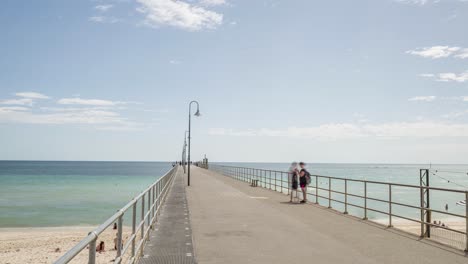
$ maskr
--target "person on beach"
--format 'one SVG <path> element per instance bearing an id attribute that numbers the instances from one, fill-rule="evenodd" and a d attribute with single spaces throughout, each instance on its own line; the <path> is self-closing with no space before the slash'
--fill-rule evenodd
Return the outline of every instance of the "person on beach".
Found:
<path id="1" fill-rule="evenodd" d="M 301 169 L 299 175 L 300 176 L 299 179 L 300 186 L 303 194 L 303 200 L 299 203 L 306 203 L 307 201 L 307 186 L 310 182 L 310 174 L 305 168 L 306 164 L 304 162 L 300 162 L 299 164 Z"/>
<path id="2" fill-rule="evenodd" d="M 289 186 L 291 189 L 290 198 L 290 202 L 293 202 L 293 194 L 294 190 L 296 193 L 296 197 L 297 197 L 298 181 L 298 174 L 297 163 L 295 162 L 293 162 L 290 167 L 288 175 L 289 179 L 290 186 Z"/>
<path id="3" fill-rule="evenodd" d="M 117 228 L 117 223 L 114 223 L 113 228 L 113 230 L 117 230 L 118 226 Z"/>
<path id="4" fill-rule="evenodd" d="M 105 252 L 105 245 L 104 241 L 101 241 L 97 247 L 96 248 L 96 252 L 100 253 Z"/>

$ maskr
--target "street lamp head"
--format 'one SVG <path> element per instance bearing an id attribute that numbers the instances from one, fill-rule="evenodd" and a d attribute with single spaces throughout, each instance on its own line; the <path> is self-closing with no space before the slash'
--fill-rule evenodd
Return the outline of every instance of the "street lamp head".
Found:
<path id="1" fill-rule="evenodd" d="M 194 115 L 198 117 L 202 115 L 201 114 L 198 108 L 196 112 Z"/>

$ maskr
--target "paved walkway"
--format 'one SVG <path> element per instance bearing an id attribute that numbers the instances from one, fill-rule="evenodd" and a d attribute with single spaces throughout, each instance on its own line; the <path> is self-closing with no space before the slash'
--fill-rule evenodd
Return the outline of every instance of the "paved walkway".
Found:
<path id="1" fill-rule="evenodd" d="M 191 217 L 195 252 L 198 262 L 203 264 L 258 263 L 301 263 L 403 263 L 420 264 L 468 263 L 468 258 L 461 252 L 433 244 L 424 240 L 419 241 L 417 237 L 390 229 L 313 205 L 288 204 L 288 196 L 264 189 L 249 187 L 247 183 L 238 181 L 200 168 L 192 167 L 191 186 L 186 188 Z"/>
<path id="2" fill-rule="evenodd" d="M 169 192 L 154 230 L 150 234 L 150 240 L 145 247 L 143 256 L 140 260 L 139 264 L 168 264 L 172 263 L 183 264 L 192 264 L 196 263 L 193 250 L 192 241 L 192 237 L 186 198 L 184 178 L 182 169 L 179 169 Z"/>

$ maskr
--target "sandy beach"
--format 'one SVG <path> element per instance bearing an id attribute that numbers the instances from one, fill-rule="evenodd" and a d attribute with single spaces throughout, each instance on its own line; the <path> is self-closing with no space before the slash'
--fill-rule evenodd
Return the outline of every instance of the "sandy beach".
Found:
<path id="1" fill-rule="evenodd" d="M 81 240 L 95 227 L 87 226 L 89 227 L 59 227 L 37 228 L 4 228 L 0 229 L 0 264 L 6 264 L 43 263 L 51 263 L 57 259 Z M 109 228 L 99 237 L 98 241 L 105 241 L 105 252 L 101 253 L 97 253 L 97 259 L 96 263 L 109 263 L 114 260 L 116 253 L 114 249 L 114 239 L 116 235 L 116 230 Z M 85 248 L 71 263 L 87 263 L 88 252 Z M 124 227 L 124 238 L 128 237 L 131 232 L 129 227 Z"/>
<path id="2" fill-rule="evenodd" d="M 465 250 L 465 235 L 457 233 L 440 228 L 432 227 L 431 230 L 431 240 L 444 244 L 448 245 L 461 250 Z M 421 227 L 419 223 L 417 223 L 402 219 L 394 219 L 392 222 L 394 228 L 416 235 L 420 235 Z M 452 229 L 462 231 L 464 232 L 466 228 L 465 222 L 449 219 L 441 221 Z M 388 220 L 375 220 L 373 221 L 383 225 L 388 225 Z"/>

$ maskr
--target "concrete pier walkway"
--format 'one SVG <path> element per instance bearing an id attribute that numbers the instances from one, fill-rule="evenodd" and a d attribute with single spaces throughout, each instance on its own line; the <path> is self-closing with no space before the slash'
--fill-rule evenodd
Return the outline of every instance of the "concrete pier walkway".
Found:
<path id="1" fill-rule="evenodd" d="M 189 212 L 187 207 L 185 185 L 183 175 L 183 170 L 179 168 L 173 182 L 154 229 L 150 234 L 150 238 L 145 247 L 143 255 L 139 262 L 141 264 L 195 264 L 196 262 L 194 255 L 192 243 L 192 235 L 190 225 Z"/>
<path id="2" fill-rule="evenodd" d="M 191 186 L 186 188 L 188 204 L 190 210 L 195 253 L 198 263 L 206 264 L 255 263 L 360 263 L 410 263 L 415 264 L 468 263 L 468 259 L 463 252 L 432 243 L 393 229 L 387 229 L 381 226 L 314 205 L 290 204 L 288 196 L 264 189 L 251 187 L 246 183 L 200 168 L 192 167 Z"/>

